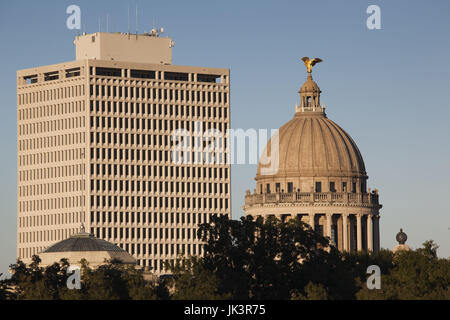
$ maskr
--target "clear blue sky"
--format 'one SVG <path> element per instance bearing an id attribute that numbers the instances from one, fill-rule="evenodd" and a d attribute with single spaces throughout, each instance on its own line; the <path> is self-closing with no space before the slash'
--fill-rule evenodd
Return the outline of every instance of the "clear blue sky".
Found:
<path id="1" fill-rule="evenodd" d="M 135 4 L 139 7 L 139 31 L 150 30 L 154 19 L 175 42 L 173 64 L 231 68 L 231 114 L 232 128 L 278 128 L 293 116 L 298 91 L 305 78 L 304 67 L 299 61 L 302 56 L 320 57 L 325 61 L 315 68 L 315 79 L 323 91 L 322 100 L 327 105 L 327 114 L 352 136 L 361 150 L 369 176 L 369 187 L 379 188 L 383 205 L 381 223 L 381 246 L 391 248 L 395 245 L 395 236 L 401 226 L 408 233 L 410 247 L 419 247 L 426 239 L 434 239 L 441 247 L 440 256 L 450 257 L 450 106 L 449 102 L 450 80 L 450 1 L 384 1 L 376 0 L 334 1 L 90 1 L 0 1 L 0 37 L 2 45 L 0 52 L 0 89 L 2 113 L 0 120 L 0 149 L 2 153 L 0 171 L 0 272 L 5 272 L 9 263 L 14 262 L 16 251 L 16 85 L 15 72 L 19 69 L 73 60 L 75 55 L 73 42 L 76 31 L 66 29 L 66 7 L 71 4 L 79 5 L 87 32 L 98 32 L 98 17 L 102 18 L 103 32 L 106 28 L 106 14 L 110 15 L 110 31 L 127 31 L 127 6 L 131 7 L 133 27 Z M 241 216 L 245 190 L 254 188 L 255 165 L 234 165 L 232 169 L 232 197 L 234 218 Z M 366 8 L 372 4 L 381 6 L 381 30 L 368 30 L 366 26 Z"/>

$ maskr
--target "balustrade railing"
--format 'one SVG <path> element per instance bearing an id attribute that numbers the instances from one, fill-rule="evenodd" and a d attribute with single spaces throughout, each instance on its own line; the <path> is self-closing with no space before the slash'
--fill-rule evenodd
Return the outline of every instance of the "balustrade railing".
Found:
<path id="1" fill-rule="evenodd" d="M 378 205 L 378 193 L 348 193 L 326 192 L 293 192 L 291 193 L 280 193 L 258 194 L 247 194 L 245 198 L 245 204 L 248 206 L 260 204 L 273 203 L 312 203 L 316 202 L 321 203 L 346 203 L 353 204 Z"/>

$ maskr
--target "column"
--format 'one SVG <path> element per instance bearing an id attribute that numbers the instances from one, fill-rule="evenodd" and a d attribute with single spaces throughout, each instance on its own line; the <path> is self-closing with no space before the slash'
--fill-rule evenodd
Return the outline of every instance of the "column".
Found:
<path id="1" fill-rule="evenodd" d="M 357 220 L 357 249 L 358 251 L 362 250 L 362 236 L 361 219 L 361 214 L 357 214 L 356 216 Z"/>
<path id="2" fill-rule="evenodd" d="M 372 216 L 373 215 L 369 214 L 367 216 L 367 241 L 368 251 L 373 251 L 373 234 L 372 227 L 373 229 L 372 222 Z"/>
<path id="3" fill-rule="evenodd" d="M 309 218 L 310 222 L 309 223 L 312 229 L 315 230 L 315 223 L 314 214 L 309 214 Z"/>
<path id="4" fill-rule="evenodd" d="M 349 248 L 348 243 L 348 235 L 347 216 L 346 214 L 342 214 L 343 222 L 343 247 L 344 251 L 348 251 Z"/>
<path id="5" fill-rule="evenodd" d="M 327 214 L 326 217 L 327 224 L 326 227 L 327 227 L 326 231 L 326 235 L 331 238 L 331 232 L 332 220 L 332 216 L 331 214 Z"/>
<path id="6" fill-rule="evenodd" d="M 379 215 L 378 215 L 374 217 L 374 251 L 376 251 L 380 250 L 380 244 L 379 227 Z"/>

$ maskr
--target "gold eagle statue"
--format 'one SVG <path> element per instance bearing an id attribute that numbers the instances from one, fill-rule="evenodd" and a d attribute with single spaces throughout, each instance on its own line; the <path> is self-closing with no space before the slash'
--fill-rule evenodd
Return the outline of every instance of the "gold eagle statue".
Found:
<path id="1" fill-rule="evenodd" d="M 309 57 L 303 57 L 301 60 L 303 61 L 307 69 L 307 72 L 311 74 L 312 68 L 316 63 L 318 63 L 322 62 L 322 59 L 318 58 L 309 59 Z"/>

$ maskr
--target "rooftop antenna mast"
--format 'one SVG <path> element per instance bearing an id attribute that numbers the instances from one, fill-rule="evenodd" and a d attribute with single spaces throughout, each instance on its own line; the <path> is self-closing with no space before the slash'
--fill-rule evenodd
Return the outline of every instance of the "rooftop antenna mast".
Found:
<path id="1" fill-rule="evenodd" d="M 109 32 L 109 15 L 108 13 L 106 19 L 107 23 L 106 21 L 107 26 L 107 30 L 106 28 L 107 32 Z"/>
<path id="2" fill-rule="evenodd" d="M 136 3 L 136 23 L 135 21 L 136 25 L 136 38 L 137 40 L 138 30 L 138 6 Z"/>
<path id="3" fill-rule="evenodd" d="M 130 31 L 130 8 L 128 5 L 128 37 L 129 39 Z"/>

